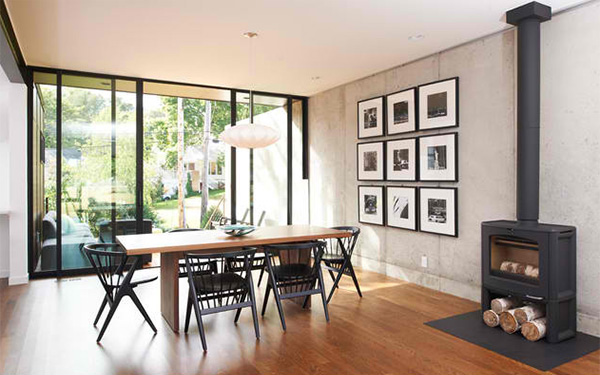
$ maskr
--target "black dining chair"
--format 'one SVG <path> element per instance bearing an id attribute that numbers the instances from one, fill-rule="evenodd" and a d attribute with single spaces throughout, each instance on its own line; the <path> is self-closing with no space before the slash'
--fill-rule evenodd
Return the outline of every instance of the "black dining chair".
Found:
<path id="1" fill-rule="evenodd" d="M 314 294 L 321 294 L 326 319 L 329 323 L 329 317 L 320 263 L 326 244 L 323 240 L 314 242 L 307 242 L 264 246 L 265 255 L 267 260 L 267 268 L 269 276 L 261 313 L 264 317 L 271 288 L 274 295 L 283 330 L 287 330 L 281 300 L 286 299 L 304 297 L 303 307 L 306 307 L 309 297 Z M 311 255 L 313 260 L 311 265 Z"/>
<path id="2" fill-rule="evenodd" d="M 179 276 L 181 278 L 183 278 L 187 277 L 187 271 L 185 259 L 184 258 L 179 260 L 178 264 Z M 203 229 L 195 228 L 176 228 L 168 231 L 167 233 L 193 232 L 202 231 L 203 231 Z M 216 263 L 206 269 L 214 272 L 217 272 L 216 265 Z"/>
<path id="3" fill-rule="evenodd" d="M 99 243 L 85 245 L 84 250 L 105 291 L 105 295 L 102 302 L 99 310 L 94 321 L 94 327 L 97 324 L 107 304 L 110 309 L 99 334 L 96 342 L 100 342 L 113 316 L 123 297 L 127 296 L 130 297 L 146 321 L 155 333 L 158 332 L 134 291 L 137 286 L 143 284 L 156 280 L 158 276 L 150 277 L 134 277 L 135 270 L 139 268 L 141 264 L 141 257 L 136 255 L 134 262 L 125 274 L 125 270 L 128 257 L 120 245 L 112 243 Z"/>
<path id="4" fill-rule="evenodd" d="M 256 253 L 250 266 L 251 271 L 260 270 L 259 278 L 257 285 L 260 287 L 263 276 L 265 272 L 266 266 L 266 258 L 264 253 Z M 239 257 L 237 258 L 228 258 L 226 261 L 226 269 L 235 272 L 239 272 L 245 269 L 244 261 L 244 257 Z"/>
<path id="5" fill-rule="evenodd" d="M 203 350 L 207 352 L 207 346 L 202 316 L 232 310 L 237 310 L 234 321 L 237 324 L 242 308 L 251 307 L 256 338 L 260 338 L 254 288 L 252 279 L 251 266 L 256 250 L 252 248 L 247 248 L 226 253 L 210 254 L 185 254 L 185 259 L 189 285 L 189 293 L 186 311 L 185 334 L 188 331 L 192 307 L 195 313 L 201 339 Z M 242 270 L 234 271 L 227 268 L 227 262 L 232 259 L 244 258 Z M 214 273 L 211 268 L 213 264 L 217 264 L 218 272 Z"/>
<path id="6" fill-rule="evenodd" d="M 360 228 L 351 226 L 339 226 L 330 228 L 349 232 L 352 236 L 343 238 L 331 238 L 326 240 L 327 246 L 322 258 L 323 268 L 327 269 L 334 283 L 326 302 L 329 303 L 336 289 L 339 285 L 342 275 L 347 275 L 352 277 L 354 284 L 359 296 L 362 298 L 362 294 L 360 288 L 351 260 L 352 255 L 356 245 L 360 232 Z"/>

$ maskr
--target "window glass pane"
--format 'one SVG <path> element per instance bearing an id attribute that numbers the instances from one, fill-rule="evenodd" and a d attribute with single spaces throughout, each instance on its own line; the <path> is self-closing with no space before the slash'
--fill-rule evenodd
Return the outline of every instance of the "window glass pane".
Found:
<path id="1" fill-rule="evenodd" d="M 135 233 L 135 93 L 115 91 L 114 99 L 111 90 L 116 81 L 104 78 L 66 75 L 63 77 L 62 98 L 62 171 L 61 175 L 62 207 L 62 269 L 88 268 L 90 265 L 82 250 L 85 244 L 99 242 L 114 242 L 116 234 Z"/>
<path id="2" fill-rule="evenodd" d="M 42 159 L 42 165 L 33 176 L 36 181 L 31 185 L 41 188 L 42 203 L 34 201 L 34 207 L 32 207 L 34 213 L 35 237 L 32 263 L 34 272 L 56 270 L 57 264 L 56 209 L 56 145 L 57 141 L 56 114 L 56 101 L 57 91 L 55 74 L 34 72 L 33 118 L 34 136 L 33 159 L 34 171 L 39 159 Z M 39 133 L 39 137 L 35 136 Z"/>
<path id="3" fill-rule="evenodd" d="M 270 126 L 280 131 L 280 138 L 274 145 L 254 150 L 254 223 L 267 226 L 274 225 L 287 225 L 287 115 L 287 98 L 255 95 L 254 100 L 254 123 Z"/>
<path id="4" fill-rule="evenodd" d="M 218 140 L 218 136 L 230 121 L 229 91 L 201 88 L 193 86 L 150 83 L 144 82 L 144 218 L 152 222 L 153 232 L 163 232 L 178 228 L 209 228 L 212 222 L 216 222 L 224 213 L 226 201 L 225 196 L 226 184 L 223 169 L 214 168 L 211 174 L 211 163 L 222 166 L 226 163 L 226 153 L 230 148 Z M 205 180 L 208 192 L 206 203 L 201 199 Z M 224 97 L 228 101 L 220 101 Z"/>

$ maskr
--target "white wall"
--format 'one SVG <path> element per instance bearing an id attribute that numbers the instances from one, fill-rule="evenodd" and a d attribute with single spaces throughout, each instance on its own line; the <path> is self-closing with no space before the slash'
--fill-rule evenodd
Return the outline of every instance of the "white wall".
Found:
<path id="1" fill-rule="evenodd" d="M 8 210 L 10 215 L 0 215 L 0 277 L 8 277 L 11 285 L 28 282 L 27 263 L 27 90 L 25 85 L 21 84 L 10 83 L 2 70 L 0 68 L 0 149 L 0 166 L 3 170 L 0 177 L 5 183 L 0 186 L 0 203 L 4 202 L 6 206 L 0 206 L 0 210 Z"/>
<path id="2" fill-rule="evenodd" d="M 8 216 L 1 213 L 2 212 L 8 211 L 9 193 L 8 179 L 10 162 L 9 158 L 8 117 L 7 108 L 9 85 L 10 84 L 3 70 L 0 67 L 0 278 L 5 278 L 9 276 L 9 223 Z"/>
<path id="3" fill-rule="evenodd" d="M 357 263 L 363 267 L 477 301 L 480 297 L 481 273 L 481 221 L 496 219 L 514 219 L 516 215 L 516 100 L 516 33 L 512 30 L 482 39 L 315 95 L 309 101 L 311 180 L 311 223 L 319 225 L 359 225 L 362 231 Z M 360 100 L 391 93 L 412 86 L 455 76 L 460 76 L 460 127 L 452 130 L 459 133 L 460 183 L 407 183 L 403 185 L 436 186 L 457 186 L 459 198 L 459 238 L 452 238 L 398 229 L 359 224 L 357 218 L 357 186 L 364 183 L 356 180 L 356 104 Z M 600 3 L 597 2 L 559 15 L 542 27 L 542 131 L 541 221 L 578 226 L 578 296 L 579 330 L 600 335 L 600 295 L 597 291 L 600 280 L 600 256 L 596 240 L 597 214 L 600 210 L 600 175 L 595 168 L 600 162 L 600 129 L 598 120 L 600 107 L 600 37 Z M 421 255 L 428 256 L 429 267 L 421 268 Z M 371 185 L 401 185 L 396 183 L 371 183 Z"/>

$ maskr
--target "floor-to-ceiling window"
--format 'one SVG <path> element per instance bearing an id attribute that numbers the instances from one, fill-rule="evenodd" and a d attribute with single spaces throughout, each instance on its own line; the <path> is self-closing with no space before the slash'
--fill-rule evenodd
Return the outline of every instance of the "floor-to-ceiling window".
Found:
<path id="1" fill-rule="evenodd" d="M 41 128 L 39 154 L 44 156 L 43 173 L 43 204 L 34 206 L 43 219 L 35 251 L 30 253 L 33 258 L 31 272 L 35 275 L 66 274 L 91 271 L 83 250 L 84 244 L 115 241 L 115 237 L 122 234 L 163 232 L 178 228 L 209 228 L 222 217 L 263 226 L 308 222 L 307 181 L 301 173 L 305 154 L 303 150 L 304 99 L 293 96 L 261 93 L 251 96 L 247 91 L 217 88 L 40 68 L 34 68 L 36 124 Z M 250 121 L 251 115 L 255 121 L 277 128 L 282 136 L 277 143 L 264 149 L 234 149 L 218 140 L 225 127 Z"/>
<path id="2" fill-rule="evenodd" d="M 116 234 L 135 231 L 135 199 L 136 189 L 135 170 L 136 162 L 135 131 L 135 82 L 103 78 L 69 75 L 62 75 L 61 97 L 61 170 L 59 175 L 61 190 L 61 217 L 60 224 L 62 237 L 61 252 L 61 265 L 64 270 L 90 267 L 82 248 L 85 244 L 100 242 L 114 242 Z"/>

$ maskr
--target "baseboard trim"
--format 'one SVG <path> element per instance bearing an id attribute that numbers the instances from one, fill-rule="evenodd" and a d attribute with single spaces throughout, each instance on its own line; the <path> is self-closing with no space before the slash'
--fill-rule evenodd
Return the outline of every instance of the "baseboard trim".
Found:
<path id="1" fill-rule="evenodd" d="M 582 313 L 578 312 L 577 317 L 577 325 L 578 331 L 583 332 L 600 338 L 600 317 L 597 317 Z"/>
<path id="2" fill-rule="evenodd" d="M 9 286 L 16 285 L 27 284 L 29 280 L 29 278 L 28 274 L 25 274 L 25 275 L 13 277 L 9 277 L 8 284 L 9 282 Z"/>
<path id="3" fill-rule="evenodd" d="M 430 274 L 417 270 L 402 267 L 355 255 L 353 255 L 353 264 L 367 270 L 375 272 L 406 281 L 431 289 L 439 291 L 480 303 L 481 299 L 481 286 L 466 283 L 446 278 L 438 275 Z M 595 336 L 600 337 L 600 317 L 596 317 L 578 312 L 577 317 L 577 325 L 578 331 Z"/>
<path id="4" fill-rule="evenodd" d="M 0 278 L 8 278 L 9 276 L 9 270 L 0 270 Z"/>

